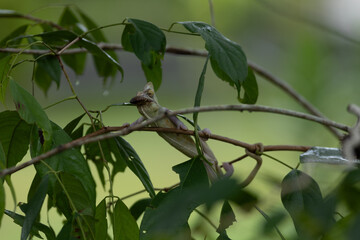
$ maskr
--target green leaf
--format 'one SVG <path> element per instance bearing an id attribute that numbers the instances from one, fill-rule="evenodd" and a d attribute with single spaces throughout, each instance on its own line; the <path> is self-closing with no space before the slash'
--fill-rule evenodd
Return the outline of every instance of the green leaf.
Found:
<path id="1" fill-rule="evenodd" d="M 25 155 L 28 149 L 30 137 L 30 132 L 31 126 L 21 119 L 16 111 L 5 111 L 0 113 L 0 141 L 3 147 L 6 159 L 5 167 L 3 168 L 15 166 L 19 162 L 20 162 Z"/>
<path id="2" fill-rule="evenodd" d="M 202 95 L 204 87 L 205 80 L 205 76 L 208 62 L 209 58 L 209 56 L 208 56 L 203 67 L 203 69 L 199 79 L 197 90 L 195 98 L 194 108 L 200 106 L 201 102 Z M 201 143 L 198 132 L 198 112 L 194 112 L 193 114 L 194 126 L 195 135 L 195 139 L 197 150 L 199 155 L 202 155 Z"/>
<path id="3" fill-rule="evenodd" d="M 216 231 L 221 234 L 222 232 L 226 232 L 224 231 L 234 223 L 232 222 L 236 222 L 236 220 L 235 215 L 231 206 L 228 201 L 225 200 L 221 210 L 220 221 L 219 227 L 218 227 Z"/>
<path id="4" fill-rule="evenodd" d="M 254 75 L 253 71 L 249 66 L 248 69 L 248 74 L 246 79 L 243 83 L 242 86 L 245 92 L 244 95 L 244 97 L 239 99 L 240 102 L 246 104 L 255 104 L 257 100 L 258 96 L 258 87 L 255 75 Z"/>
<path id="5" fill-rule="evenodd" d="M 122 43 L 125 42 L 126 50 L 130 50 L 128 42 L 130 43 L 135 54 L 141 61 L 144 65 L 148 66 L 152 65 L 153 61 L 152 52 L 159 55 L 163 55 L 165 51 L 166 42 L 166 38 L 164 34 L 158 27 L 151 23 L 141 20 L 128 18 L 128 22 L 131 23 L 125 27 L 122 38 Z"/>
<path id="6" fill-rule="evenodd" d="M 109 139 L 100 141 L 102 149 L 102 153 L 104 154 L 105 160 L 113 166 L 111 173 L 111 179 L 113 182 L 115 175 L 119 172 L 124 172 L 127 165 L 125 160 L 122 156 L 117 144 L 115 138 Z M 86 158 L 93 161 L 97 168 L 103 186 L 105 186 L 105 178 L 103 174 L 104 164 L 102 160 L 102 155 L 98 143 L 94 142 L 95 143 L 90 143 L 85 145 Z M 93 132 L 93 128 L 89 127 L 87 131 L 87 135 Z M 96 126 L 96 130 L 100 130 L 100 126 Z"/>
<path id="7" fill-rule="evenodd" d="M 343 201 L 349 209 L 353 212 L 359 213 L 360 211 L 360 204 L 357 200 L 360 196 L 360 191 L 359 187 L 360 183 L 360 171 L 358 168 L 347 173 L 346 175 L 340 184 L 337 190 L 339 199 Z"/>
<path id="8" fill-rule="evenodd" d="M 106 239 L 103 237 L 107 235 L 108 225 L 107 227 L 106 208 L 106 198 L 104 198 L 98 205 L 96 208 L 95 219 L 96 219 L 95 228 L 95 239 L 97 240 Z"/>
<path id="9" fill-rule="evenodd" d="M 209 183 L 206 171 L 204 165 L 204 164 L 200 158 L 201 157 L 196 157 L 173 167 L 173 171 L 174 171 L 179 174 L 180 178 L 180 185 L 181 189 L 194 186 L 207 187 L 209 186 Z"/>
<path id="10" fill-rule="evenodd" d="M 78 180 L 79 180 L 84 189 L 84 195 L 90 202 L 93 207 L 91 209 L 95 209 L 96 194 L 95 189 L 95 183 L 87 162 L 84 158 L 81 152 L 77 148 L 73 148 L 48 158 L 44 160 L 54 171 L 59 172 L 63 172 L 71 175 Z M 54 123 L 52 123 L 52 129 L 53 133 L 52 137 L 53 143 L 51 149 L 55 148 L 60 145 L 61 145 L 69 142 L 73 140 L 68 136 L 64 130 Z M 40 140 L 39 135 L 35 128 L 31 136 L 31 146 L 30 151 L 32 158 L 39 155 L 43 152 L 39 146 L 40 144 Z M 49 172 L 49 168 L 42 163 L 35 165 L 35 167 L 37 172 L 40 176 L 44 176 Z M 52 175 L 50 179 L 52 189 L 56 188 L 55 187 L 56 179 Z"/>
<path id="11" fill-rule="evenodd" d="M 85 114 L 84 112 L 83 114 L 82 114 L 78 117 L 74 119 L 66 125 L 63 129 L 70 137 L 71 134 L 74 130 Z"/>
<path id="12" fill-rule="evenodd" d="M 10 66 L 12 57 L 11 54 L 0 59 L 0 100 L 4 105 L 5 99 L 6 91 L 9 80 L 9 78 L 7 75 L 10 69 Z"/>
<path id="13" fill-rule="evenodd" d="M 48 240 L 55 240 L 56 238 L 53 229 L 39 222 L 35 222 L 31 230 L 31 235 L 41 238 L 40 234 L 39 236 L 39 231 L 43 232 Z M 4 213 L 8 216 L 12 218 L 17 225 L 22 226 L 23 226 L 25 219 L 25 217 L 14 212 L 7 210 L 5 210 Z"/>
<path id="14" fill-rule="evenodd" d="M 13 31 L 7 36 L 3 39 L 1 40 L 0 45 L 0 46 L 5 47 L 7 47 L 11 42 L 11 46 L 12 46 L 20 44 L 21 39 L 19 40 L 12 40 L 15 38 L 26 33 L 27 29 L 29 25 L 23 25 L 17 28 Z"/>
<path id="15" fill-rule="evenodd" d="M 106 83 L 107 78 L 112 77 L 112 78 L 116 75 L 117 71 L 117 68 L 111 63 L 107 61 L 103 61 L 105 60 L 101 57 L 100 57 L 93 55 L 93 58 L 96 70 L 99 76 L 104 78 L 103 84 L 105 85 Z M 105 53 L 112 57 L 113 59 L 117 60 L 117 57 L 115 52 L 110 50 L 106 50 Z"/>
<path id="16" fill-rule="evenodd" d="M 45 175 L 42 179 L 35 194 L 28 204 L 26 214 L 24 221 L 23 226 L 21 233 L 21 238 L 22 240 L 26 240 L 27 239 L 36 220 L 39 214 L 48 189 L 48 184 L 49 180 L 48 175 Z"/>
<path id="17" fill-rule="evenodd" d="M 89 195 L 86 191 L 85 187 L 79 179 L 75 176 L 71 174 L 66 172 L 63 172 L 59 174 L 60 179 L 67 192 L 68 196 L 75 207 L 77 211 L 83 215 L 94 216 L 95 212 L 95 205 L 92 198 L 90 200 Z"/>
<path id="18" fill-rule="evenodd" d="M 325 208 L 326 205 L 323 199 L 319 186 L 310 176 L 300 171 L 295 169 L 285 176 L 282 182 L 281 200 L 284 206 L 289 213 L 294 223 L 297 232 L 300 239 L 317 239 L 327 231 L 334 223 L 333 214 L 333 210 Z"/>
<path id="19" fill-rule="evenodd" d="M 45 43 L 49 45 L 54 46 L 64 45 L 72 41 L 78 37 L 78 35 L 73 32 L 66 30 L 60 30 L 58 31 L 45 32 L 43 33 L 34 35 L 26 36 L 24 37 L 30 38 L 37 37 L 41 37 L 41 38 Z"/>
<path id="20" fill-rule="evenodd" d="M 148 207 L 149 207 L 152 200 L 151 198 L 143 198 L 145 199 L 141 199 L 136 202 L 130 207 L 130 211 L 135 220 L 137 220 L 145 210 L 147 206 Z"/>
<path id="21" fill-rule="evenodd" d="M 78 12 L 84 23 L 89 30 L 93 29 L 98 28 L 98 25 L 89 17 L 78 7 L 76 9 L 77 13 Z M 94 38 L 96 42 L 107 42 L 107 40 L 104 35 L 100 28 L 99 30 L 93 31 L 90 33 L 93 38 Z"/>
<path id="22" fill-rule="evenodd" d="M 141 65 L 142 68 L 147 80 L 147 82 L 152 82 L 154 86 L 155 91 L 156 90 L 160 87 L 162 80 L 162 75 L 161 58 L 159 55 L 153 54 L 152 53 L 153 59 L 153 64 L 149 65 L 149 66 L 142 64 Z"/>
<path id="23" fill-rule="evenodd" d="M 248 73 L 248 69 L 246 57 L 240 46 L 236 43 L 232 41 L 225 37 L 212 26 L 202 22 L 180 22 L 187 30 L 193 33 L 198 33 L 205 41 L 205 47 L 208 51 L 210 56 L 211 65 L 216 75 L 221 79 L 227 82 L 232 86 L 236 86 L 238 94 L 238 98 L 240 99 L 240 92 L 242 83 L 246 80 Z"/>
<path id="24" fill-rule="evenodd" d="M 153 82 L 155 90 L 157 90 L 161 83 L 162 77 L 161 60 L 164 54 L 166 45 L 166 38 L 164 34 L 158 27 L 151 23 L 141 20 L 128 18 L 129 24 L 125 28 L 123 32 L 121 41 L 123 46 L 126 51 L 134 52 L 141 62 L 146 77 L 148 82 L 150 81 Z"/>
<path id="25" fill-rule="evenodd" d="M 35 75 L 35 82 L 40 89 L 44 92 L 45 96 L 47 96 L 47 93 L 52 83 L 52 79 L 50 75 L 42 68 L 38 66 L 37 65 L 34 71 L 35 71 L 34 77 Z"/>
<path id="26" fill-rule="evenodd" d="M 44 90 L 46 90 L 45 93 L 49 87 L 49 85 L 46 89 L 41 82 L 42 82 L 42 78 L 47 78 L 45 77 L 49 78 L 57 84 L 57 87 L 59 87 L 61 78 L 61 69 L 57 58 L 54 56 L 49 55 L 41 58 L 37 60 L 37 66 L 35 75 L 35 79 L 38 85 Z M 47 75 L 46 77 L 42 76 Z M 47 82 L 46 79 L 45 82 Z"/>
<path id="27" fill-rule="evenodd" d="M 78 75 L 82 75 L 84 71 L 86 64 L 86 53 L 78 53 L 76 54 L 65 54 L 61 55 L 61 57 L 67 66 L 68 66 Z"/>
<path id="28" fill-rule="evenodd" d="M 116 137 L 115 140 L 122 158 L 126 161 L 127 165 L 130 169 L 140 180 L 149 194 L 152 199 L 155 195 L 155 192 L 151 181 L 147 171 L 144 165 L 134 149 L 133 149 L 131 145 L 122 138 L 120 137 Z"/>
<path id="29" fill-rule="evenodd" d="M 90 53 L 109 63 L 113 64 L 120 72 L 123 78 L 123 70 L 120 64 L 108 53 L 100 48 L 93 42 L 85 38 L 82 38 L 77 44 L 78 46 L 86 48 Z"/>
<path id="30" fill-rule="evenodd" d="M 1 228 L 1 224 L 5 208 L 5 192 L 3 184 L 3 179 L 0 178 L 0 226 Z M 1 148 L 1 144 L 0 143 L 0 148 Z M 1 149 L 0 150 L 1 152 Z"/>
<path id="31" fill-rule="evenodd" d="M 43 110 L 39 103 L 38 103 L 34 97 L 21 87 L 13 80 L 11 78 L 10 83 L 11 91 L 14 101 L 17 110 L 21 118 L 25 121 L 30 124 L 36 123 L 43 131 L 45 141 L 44 145 L 46 150 L 51 143 L 52 130 L 50 122 L 46 114 Z"/>
<path id="32" fill-rule="evenodd" d="M 88 29 L 81 25 L 79 21 L 75 15 L 71 10 L 69 6 L 65 7 L 63 12 L 59 20 L 59 25 L 60 25 L 67 28 L 72 31 L 73 31 L 78 34 L 81 34 Z"/>
<path id="33" fill-rule="evenodd" d="M 189 230 L 187 222 L 191 212 L 201 204 L 206 204 L 210 208 L 217 202 L 223 200 L 228 199 L 234 202 L 241 207 L 253 208 L 253 204 L 257 201 L 255 197 L 242 189 L 241 185 L 237 183 L 232 179 L 222 179 L 217 181 L 209 188 L 203 186 L 198 184 L 194 184 L 188 187 L 181 189 L 178 187 L 166 193 L 159 192 L 151 203 L 151 208 L 146 209 L 140 228 L 140 239 L 189 239 Z"/>
<path id="34" fill-rule="evenodd" d="M 131 240 L 138 239 L 139 237 L 139 229 L 137 224 L 135 220 L 131 214 L 129 210 L 123 202 L 119 199 L 116 203 L 116 205 L 114 209 L 114 222 L 113 226 L 114 240 Z"/>

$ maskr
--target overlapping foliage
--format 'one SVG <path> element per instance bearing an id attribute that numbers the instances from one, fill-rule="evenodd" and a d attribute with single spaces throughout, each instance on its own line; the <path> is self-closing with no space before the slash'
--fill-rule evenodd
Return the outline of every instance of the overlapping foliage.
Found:
<path id="1" fill-rule="evenodd" d="M 21 226 L 21 239 L 26 239 L 30 236 L 54 239 L 191 239 L 191 228 L 188 222 L 189 216 L 200 206 L 205 206 L 208 211 L 217 203 L 222 203 L 221 213 L 216 231 L 219 239 L 231 239 L 225 230 L 236 221 L 233 207 L 239 207 L 247 211 L 253 210 L 262 193 L 251 193 L 234 179 L 224 178 L 210 185 L 200 156 L 173 167 L 174 172 L 178 173 L 180 184 L 166 191 L 156 191 L 144 164 L 132 146 L 118 135 L 117 137 L 85 144 L 84 147 L 72 148 L 48 157 L 34 165 L 36 173 L 28 193 L 28 202 L 20 206 L 21 214 L 5 209 L 5 194 L 3 186 L 5 183 L 16 192 L 9 176 L 1 177 L 0 192 L 0 222 L 4 213 Z M 88 54 L 93 58 L 97 74 L 105 80 L 118 74 L 125 75 L 114 50 L 104 50 L 100 44 L 108 42 L 101 30 L 90 17 L 77 8 L 66 7 L 57 24 L 45 21 L 38 21 L 39 33 L 27 35 L 29 25 L 22 25 L 0 42 L 0 48 L 16 48 L 20 50 L 18 54 L 0 53 L 0 100 L 4 103 L 5 96 L 10 90 L 16 110 L 0 112 L 0 169 L 7 169 L 16 166 L 30 149 L 31 157 L 35 158 L 53 149 L 58 149 L 65 144 L 102 129 L 101 119 L 92 116 L 88 122 L 92 125 L 79 124 L 86 114 L 76 117 L 63 129 L 56 124 L 56 119 L 49 119 L 41 106 L 28 90 L 21 87 L 17 79 L 12 79 L 12 73 L 17 65 L 29 63 L 17 60 L 23 46 L 32 50 L 43 50 L 43 54 L 33 54 L 34 74 L 34 82 L 46 93 L 52 84 L 60 85 L 63 68 L 63 62 L 77 74 L 83 74 Z M 359 224 L 359 205 L 355 199 L 358 194 L 357 186 L 360 179 L 360 173 L 357 169 L 349 172 L 343 181 L 326 197 L 322 196 L 320 188 L 312 178 L 299 170 L 293 169 L 283 180 L 281 198 L 284 206 L 292 218 L 299 239 L 339 239 L 338 236 L 354 238 L 358 234 L 356 230 Z M 212 26 L 202 22 L 178 22 L 165 31 L 171 31 L 175 26 L 182 25 L 187 33 L 203 39 L 209 56 L 199 80 L 199 85 L 194 105 L 199 107 L 203 88 L 208 59 L 216 77 L 235 87 L 237 98 L 241 103 L 255 104 L 258 97 L 257 81 L 252 69 L 248 66 L 246 56 L 239 44 L 228 39 Z M 162 84 L 162 63 L 166 48 L 166 36 L 163 30 L 149 22 L 137 19 L 128 18 L 122 22 L 110 26 L 124 26 L 121 39 L 123 49 L 134 53 L 140 61 L 147 81 L 151 81 L 157 90 Z M 112 196 L 112 188 L 108 197 L 97 203 L 94 178 L 89 166 L 89 161 L 95 162 L 103 187 L 107 181 L 113 182 L 116 176 L 129 168 L 141 182 L 150 197 L 142 199 L 129 208 L 122 201 L 118 196 Z M 41 220 L 38 214 L 44 203 L 47 198 L 47 209 L 56 208 L 66 219 L 60 232 L 55 233 L 51 226 Z M 0 10 L 0 17 L 24 18 L 23 14 L 7 10 Z M 339 219 L 335 216 L 338 206 L 348 206 L 349 214 Z M 272 218 L 264 214 L 271 229 L 279 230 L 275 225 L 284 218 Z M 73 54 L 67 54 L 65 50 L 80 50 Z M 112 234 L 107 230 L 112 225 Z M 196 113 L 194 119 L 196 124 Z"/>

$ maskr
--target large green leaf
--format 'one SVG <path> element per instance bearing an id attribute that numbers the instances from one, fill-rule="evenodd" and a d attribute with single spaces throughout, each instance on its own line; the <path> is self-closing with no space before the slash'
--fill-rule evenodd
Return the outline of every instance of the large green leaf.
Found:
<path id="1" fill-rule="evenodd" d="M 95 183 L 91 173 L 87 162 L 79 150 L 75 148 L 72 148 L 53 156 L 46 159 L 45 163 L 58 173 L 63 172 L 71 175 L 79 181 L 84 189 L 84 193 L 86 198 L 90 201 L 91 205 L 91 209 L 95 209 L 96 194 L 95 189 Z M 53 133 L 52 137 L 53 143 L 51 148 L 55 148 L 58 146 L 66 143 L 72 141 L 72 140 L 59 126 L 52 122 L 52 129 Z M 41 147 L 39 135 L 35 129 L 32 134 L 31 145 L 30 151 L 32 158 L 43 153 Z M 44 176 L 48 173 L 50 169 L 45 165 L 40 163 L 35 165 L 35 167 L 40 176 Z M 57 180 L 53 177 L 50 179 L 53 189 L 55 188 L 55 184 Z"/>
<path id="2" fill-rule="evenodd" d="M 196 157 L 173 167 L 174 171 L 179 174 L 180 180 L 180 185 L 181 189 L 194 186 L 207 187 L 209 186 L 209 182 L 206 171 L 204 165 L 204 164 L 200 158 L 201 157 Z"/>
<path id="3" fill-rule="evenodd" d="M 48 183 L 49 179 L 47 174 L 42 179 L 35 194 L 34 194 L 32 199 L 31 199 L 27 205 L 27 209 L 21 233 L 21 238 L 22 240 L 26 240 L 28 237 L 39 214 L 48 189 Z"/>
<path id="4" fill-rule="evenodd" d="M 106 237 L 108 228 L 106 214 L 106 198 L 104 198 L 98 205 L 96 208 L 95 219 L 96 219 L 95 226 L 95 239 L 97 240 L 103 240 L 105 235 Z"/>
<path id="5" fill-rule="evenodd" d="M 150 204 L 152 200 L 151 198 L 144 198 L 139 200 L 132 205 L 129 210 L 136 221 L 139 217 L 140 217 L 143 212 L 144 214 L 145 209 L 150 206 Z"/>
<path id="6" fill-rule="evenodd" d="M 6 91 L 9 80 L 8 73 L 10 69 L 10 65 L 12 57 L 11 55 L 8 55 L 0 59 L 0 101 L 4 104 Z"/>
<path id="7" fill-rule="evenodd" d="M 139 229 L 137 224 L 126 205 L 119 199 L 116 203 L 114 210 L 113 216 L 114 220 L 113 226 L 114 240 L 134 240 L 139 239 Z"/>
<path id="8" fill-rule="evenodd" d="M 238 94 L 238 98 L 240 102 L 241 100 L 240 95 L 241 87 L 245 81 L 247 81 L 248 72 L 248 68 L 247 61 L 246 57 L 240 46 L 236 43 L 230 40 L 224 36 L 213 27 L 211 25 L 201 22 L 180 22 L 187 30 L 193 33 L 198 33 L 205 41 L 205 47 L 208 51 L 210 56 L 211 65 L 216 75 L 221 79 L 227 82 L 232 86 L 236 87 Z M 252 98 L 251 99 L 255 98 L 252 91 L 247 92 L 252 95 L 248 97 Z M 254 88 L 253 84 L 247 84 Z M 248 90 L 251 87 L 247 86 Z M 252 81 L 251 77 L 249 80 Z"/>
<path id="9" fill-rule="evenodd" d="M 39 231 L 43 232 L 48 240 L 55 240 L 56 238 L 53 229 L 37 221 L 37 222 L 34 223 L 31 230 L 31 235 L 41 238 L 40 234 L 39 236 Z M 3 212 L 8 216 L 12 218 L 17 225 L 22 226 L 23 226 L 25 219 L 25 217 L 12 211 L 6 210 Z"/>
<path id="10" fill-rule="evenodd" d="M 140 228 L 140 239 L 188 239 L 190 236 L 187 222 L 191 212 L 201 204 L 206 204 L 210 209 L 217 201 L 228 199 L 234 202 L 241 207 L 247 208 L 251 208 L 256 201 L 255 197 L 242 189 L 240 185 L 231 179 L 224 179 L 215 182 L 210 188 L 194 184 L 188 187 L 181 189 L 178 187 L 166 193 L 159 192 L 153 200 L 150 207 L 146 209 Z"/>
<path id="11" fill-rule="evenodd" d="M 162 79 L 161 58 L 162 60 L 165 51 L 166 43 L 166 38 L 164 34 L 158 27 L 151 23 L 141 20 L 128 18 L 129 24 L 125 28 L 122 35 L 122 44 L 125 50 L 132 52 L 137 56 L 142 63 L 142 67 L 144 71 L 147 81 L 153 82 L 155 90 L 159 88 Z"/>
<path id="12" fill-rule="evenodd" d="M 25 121 L 20 118 L 19 114 L 15 111 L 5 111 L 0 113 L 0 141 L 3 147 L 6 159 L 5 167 L 11 167 L 16 165 L 25 155 L 28 149 L 29 144 L 30 140 L 30 135 L 31 125 L 27 124 Z"/>
<path id="13" fill-rule="evenodd" d="M 149 194 L 152 199 L 155 195 L 155 192 L 149 175 L 145 167 L 140 158 L 130 144 L 122 138 L 120 137 L 116 137 L 115 140 L 122 158 L 126 161 L 127 165 L 130 169 L 140 180 Z"/>
<path id="14" fill-rule="evenodd" d="M 284 206 L 289 213 L 294 223 L 297 232 L 300 239 L 317 239 L 325 233 L 335 222 L 333 218 L 334 209 L 326 207 L 326 203 L 323 199 L 319 186 L 310 176 L 296 169 L 295 169 L 286 175 L 282 182 L 281 200 L 282 200 Z"/>
<path id="15" fill-rule="evenodd" d="M 30 124 L 36 123 L 38 127 L 42 129 L 45 142 L 44 144 L 46 150 L 51 144 L 52 130 L 50 122 L 46 114 L 40 105 L 33 96 L 24 89 L 18 85 L 15 81 L 11 79 L 10 82 L 11 91 L 14 101 L 17 110 L 21 118 L 25 121 Z"/>

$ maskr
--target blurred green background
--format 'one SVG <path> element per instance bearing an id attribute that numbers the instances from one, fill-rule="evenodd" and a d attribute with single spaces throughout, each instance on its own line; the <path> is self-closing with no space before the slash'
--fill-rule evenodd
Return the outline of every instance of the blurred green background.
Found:
<path id="1" fill-rule="evenodd" d="M 356 0 L 337 1 L 332 0 L 292 2 L 283 0 L 275 1 L 257 1 L 213 0 L 216 28 L 227 37 L 241 45 L 249 60 L 261 66 L 291 85 L 332 120 L 351 125 L 355 123 L 355 118 L 347 113 L 346 108 L 349 103 L 359 103 L 360 73 L 359 42 L 349 41 L 327 30 L 331 29 L 356 39 L 360 39 L 359 25 L 360 15 L 355 11 L 360 5 Z M 96 1 L 90 0 L 64 1 L 34 1 L 1 0 L 0 9 L 10 9 L 57 22 L 65 4 L 76 4 L 100 25 L 122 22 L 125 17 L 137 18 L 151 22 L 160 27 L 167 28 L 173 23 L 179 21 L 202 21 L 210 23 L 210 17 L 208 1 L 172 0 L 140 0 Z M 207 127 L 214 133 L 250 143 L 261 142 L 265 144 L 291 144 L 338 147 L 338 142 L 326 129 L 318 124 L 288 117 L 262 113 L 213 112 L 200 114 L 199 121 L 201 127 Z M 77 76 L 68 68 L 72 82 L 79 97 L 87 108 L 93 110 L 103 109 L 110 104 L 126 102 L 142 89 L 146 81 L 139 62 L 133 54 L 118 51 L 119 60 L 125 71 L 124 81 L 120 83 L 120 75 L 103 85 L 102 80 L 95 72 L 92 59 L 88 57 L 85 75 Z M 163 82 L 157 94 L 159 100 L 162 105 L 171 109 L 187 108 L 193 105 L 197 84 L 205 59 L 200 57 L 179 56 L 166 54 L 163 64 Z M 178 177 L 170 167 L 188 159 L 172 148 L 155 133 L 147 132 L 137 132 L 125 137 L 138 153 L 148 170 L 155 187 L 163 188 L 178 182 Z M 249 189 L 259 195 L 259 207 L 270 215 L 281 212 L 280 189 L 281 180 L 289 169 L 265 157 L 263 166 Z M 208 67 L 202 105 L 227 104 L 238 104 L 235 90 L 217 78 Z M 227 232 L 234 239 L 258 239 L 265 220 L 257 211 L 246 213 L 235 208 L 237 221 Z M 259 92 L 258 104 L 304 111 L 294 100 L 262 78 L 258 76 Z M 328 192 L 340 178 L 342 168 L 335 166 L 308 165 L 299 167 L 312 175 L 318 182 L 324 193 Z M 76 101 L 69 101 L 46 110 L 48 117 L 62 127 L 83 112 Z M 105 125 L 116 126 L 136 120 L 139 116 L 135 107 L 115 107 L 103 114 Z M 122 197 L 142 189 L 141 183 L 130 171 L 115 177 L 114 195 Z M 26 196 L 35 170 L 30 167 L 12 175 L 17 194 L 17 202 L 26 202 Z M 42 105 L 46 106 L 72 95 L 66 82 L 63 78 L 59 90 L 53 85 L 46 97 L 40 89 L 35 89 L 35 95 Z M 204 42 L 198 37 L 166 33 L 168 46 L 196 49 L 204 49 Z M 232 160 L 243 154 L 244 150 L 220 142 L 208 141 L 220 162 Z M 14 79 L 29 90 L 31 86 L 32 63 L 19 65 L 14 73 Z M 0 230 L 0 239 L 19 239 L 20 228 L 5 215 Z M 215 239 L 214 230 L 197 215 L 193 213 L 191 220 L 195 226 L 202 222 L 204 226 L 193 230 L 197 232 L 196 239 L 203 239 L 205 231 L 209 239 Z M 0 39 L 27 20 L 0 19 Z M 247 159 L 235 165 L 235 178 L 244 179 L 254 165 L 253 160 Z M 120 43 L 123 26 L 104 29 L 109 42 Z M 299 153 L 270 153 L 293 167 L 298 163 Z M 50 211 L 49 216 L 43 210 L 42 221 L 49 221 L 57 233 L 62 223 L 54 211 Z M 279 225 L 280 230 L 289 238 L 294 230 L 290 222 Z M 0 105 L 0 111 L 14 108 L 8 93 L 6 105 Z M 15 208 L 7 188 L 6 208 L 11 210 Z M 99 202 L 107 194 L 99 183 L 97 189 Z M 217 224 L 220 209 L 212 211 L 210 218 Z M 129 207 L 137 199 L 146 194 L 124 200 Z M 261 239 L 272 239 L 278 237 L 273 233 Z M 180 25 L 177 30 L 184 30 Z M 97 173 L 93 171 L 97 180 Z"/>

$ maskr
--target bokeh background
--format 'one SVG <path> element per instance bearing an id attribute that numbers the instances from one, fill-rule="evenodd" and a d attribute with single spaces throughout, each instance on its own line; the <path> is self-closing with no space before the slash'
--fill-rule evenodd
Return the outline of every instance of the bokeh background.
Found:
<path id="1" fill-rule="evenodd" d="M 356 119 L 346 112 L 348 103 L 360 103 L 360 73 L 359 63 L 360 27 L 359 2 L 355 0 L 290 1 L 286 0 L 271 1 L 251 0 L 213 0 L 214 13 L 216 28 L 227 37 L 241 45 L 249 60 L 263 67 L 292 86 L 331 119 L 349 125 L 354 124 Z M 173 23 L 179 21 L 202 21 L 210 23 L 210 14 L 208 0 L 175 0 L 171 1 L 159 0 L 112 0 L 96 1 L 92 0 L 60 1 L 35 0 L 31 1 L 1 0 L 0 9 L 10 9 L 57 22 L 65 4 L 73 4 L 79 7 L 100 25 L 122 22 L 126 17 L 142 19 L 151 22 L 160 27 L 167 28 Z M 291 144 L 339 147 L 339 143 L 326 129 L 318 124 L 288 117 L 263 113 L 212 112 L 199 114 L 199 126 L 210 128 L 213 133 L 251 143 L 260 142 L 267 144 Z M 104 84 L 94 69 L 92 59 L 88 56 L 85 74 L 78 77 L 68 68 L 72 82 L 79 97 L 88 109 L 95 110 L 103 109 L 110 104 L 126 102 L 144 87 L 146 81 L 139 62 L 132 53 L 116 52 L 125 72 L 124 80 L 120 83 L 120 75 Z M 171 109 L 187 108 L 193 105 L 197 84 L 205 59 L 200 57 L 181 56 L 166 54 L 163 64 L 163 82 L 157 93 L 160 103 Z M 170 168 L 188 159 L 171 147 L 156 134 L 149 132 L 136 132 L 125 137 L 138 153 L 148 170 L 155 187 L 167 187 L 178 182 L 178 177 Z M 280 182 L 290 169 L 264 157 L 264 164 L 255 180 L 248 188 L 260 198 L 259 207 L 271 216 L 283 213 L 280 197 Z M 256 210 L 247 213 L 235 207 L 237 222 L 227 230 L 232 239 L 277 239 L 275 232 L 265 236 L 260 236 L 265 220 Z M 208 67 L 202 105 L 237 104 L 236 93 L 228 84 L 216 78 L 212 70 Z M 259 92 L 258 104 L 304 111 L 294 100 L 264 79 L 258 76 Z M 342 168 L 338 166 L 313 165 L 299 167 L 317 179 L 324 194 L 330 191 L 341 177 Z M 46 110 L 48 117 L 62 127 L 83 112 L 76 101 L 69 101 Z M 109 126 L 117 126 L 136 120 L 139 116 L 135 107 L 114 107 L 103 114 L 104 123 Z M 118 174 L 115 179 L 114 194 L 122 197 L 142 189 L 141 182 L 128 170 L 123 174 Z M 52 86 L 46 97 L 40 89 L 35 88 L 35 95 L 43 107 L 72 95 L 66 82 L 63 78 L 60 87 Z M 17 194 L 17 202 L 26 202 L 26 196 L 35 170 L 30 167 L 12 175 Z M 168 46 L 204 50 L 204 42 L 198 37 L 166 33 Z M 232 160 L 243 154 L 243 150 L 220 142 L 208 141 L 220 162 Z M 215 231 L 197 215 L 193 214 L 190 219 L 194 226 L 204 225 L 194 230 L 196 239 L 203 239 L 206 232 L 208 239 L 216 239 Z M 5 215 L 0 230 L 0 239 L 19 239 L 21 229 Z M 29 90 L 31 85 L 32 64 L 23 64 L 14 71 L 14 79 Z M 0 39 L 27 20 L 0 19 Z M 253 160 L 247 159 L 235 165 L 235 177 L 240 180 L 247 176 L 254 164 Z M 299 153 L 280 152 L 270 154 L 295 167 L 299 160 Z M 61 226 L 61 220 L 54 211 L 42 211 L 42 222 L 49 221 L 57 232 Z M 120 43 L 123 26 L 104 29 L 106 37 L 113 43 Z M 293 227 L 288 220 L 278 226 L 287 238 L 293 236 Z M 0 111 L 14 108 L 8 93 L 6 104 L 0 106 Z M 15 207 L 7 188 L 6 208 L 11 210 Z M 98 181 L 98 203 L 107 194 Z M 219 208 L 210 213 L 211 220 L 218 225 Z M 124 200 L 128 206 L 147 194 L 143 194 Z M 185 30 L 179 25 L 177 30 Z M 30 160 L 28 155 L 24 160 Z M 97 180 L 97 173 L 93 171 Z"/>

